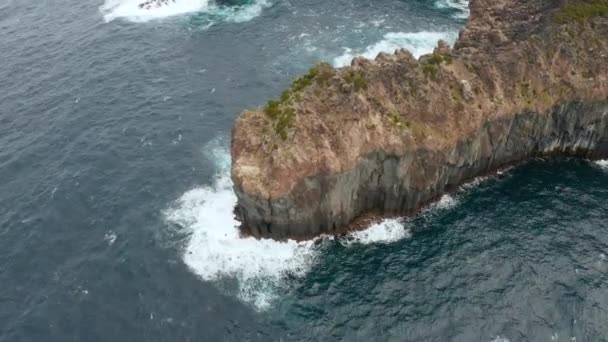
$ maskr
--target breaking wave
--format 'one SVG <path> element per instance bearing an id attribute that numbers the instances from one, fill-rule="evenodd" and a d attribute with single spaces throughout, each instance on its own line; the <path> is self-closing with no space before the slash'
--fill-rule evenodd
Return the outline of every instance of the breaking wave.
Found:
<path id="1" fill-rule="evenodd" d="M 239 298 L 254 305 L 260 309 L 266 308 L 272 299 L 281 279 L 286 275 L 303 276 L 310 269 L 316 253 L 312 241 L 302 242 L 291 241 L 282 242 L 266 239 L 244 238 L 239 235 L 238 224 L 232 213 L 237 200 L 232 188 L 232 184 L 227 173 L 218 177 L 214 186 L 191 190 L 183 195 L 178 201 L 178 208 L 167 213 L 167 220 L 189 228 L 191 235 L 184 252 L 183 259 L 190 269 L 204 280 L 211 281 L 222 280 L 222 277 L 232 277 L 238 280 Z"/>
<path id="2" fill-rule="evenodd" d="M 283 242 L 267 239 L 257 239 L 250 237 L 241 237 L 233 212 L 237 200 L 230 177 L 230 156 L 227 150 L 214 147 L 208 150 L 208 157 L 213 160 L 218 172 L 213 185 L 187 191 L 177 202 L 177 206 L 165 212 L 166 220 L 187 229 L 190 236 L 186 244 L 183 256 L 184 263 L 196 274 L 206 281 L 220 281 L 226 278 L 232 278 L 238 281 L 238 297 L 244 301 L 253 305 L 260 310 L 267 308 L 281 286 L 281 280 L 288 275 L 300 277 L 307 273 L 311 267 L 318 250 L 314 245 L 314 241 L 297 242 L 292 240 Z"/>
<path id="3" fill-rule="evenodd" d="M 457 32 L 431 32 L 423 31 L 414 33 L 394 32 L 385 34 L 382 40 L 367 47 L 360 51 L 354 51 L 349 48 L 345 48 L 343 54 L 333 60 L 333 65 L 337 67 L 349 66 L 353 58 L 359 56 L 371 59 L 375 58 L 380 52 L 393 53 L 400 48 L 404 48 L 408 50 L 417 58 L 424 54 L 431 53 L 437 45 L 438 40 L 442 39 L 452 44 L 457 37 Z"/>
<path id="4" fill-rule="evenodd" d="M 213 282 L 222 288 L 231 280 L 237 280 L 236 296 L 243 301 L 252 305 L 258 310 L 266 310 L 288 285 L 287 279 L 301 278 L 310 271 L 326 246 L 326 242 L 335 240 L 334 237 L 323 236 L 316 239 L 299 242 L 293 240 L 279 241 L 241 236 L 233 211 L 237 201 L 230 175 L 230 155 L 227 148 L 216 140 L 205 147 L 205 154 L 213 163 L 217 172 L 212 185 L 193 189 L 182 195 L 171 208 L 164 212 L 165 220 L 184 229 L 188 236 L 182 255 L 183 260 L 190 270 L 203 280 Z M 387 219 L 364 230 L 350 233 L 338 241 L 341 245 L 391 243 L 411 237 L 411 232 L 404 219 Z M 427 211 L 453 208 L 457 202 L 451 195 L 444 195 L 441 199 L 429 207 Z"/>
<path id="5" fill-rule="evenodd" d="M 303 276 L 310 270 L 324 246 L 318 239 L 300 242 L 290 240 L 281 242 L 269 239 L 257 239 L 250 237 L 241 237 L 233 212 L 237 200 L 230 177 L 230 154 L 215 142 L 207 147 L 207 155 L 213 162 L 218 172 L 213 185 L 190 190 L 178 199 L 175 206 L 164 213 L 167 221 L 186 229 L 189 236 L 183 252 L 183 260 L 188 267 L 203 280 L 219 283 L 228 279 L 236 279 L 238 284 L 237 297 L 260 310 L 267 309 L 286 285 L 285 279 L 290 276 L 298 278 Z M 352 241 L 363 244 L 382 242 L 392 242 L 409 236 L 409 231 L 395 220 L 388 220 L 372 226 L 368 230 L 352 233 Z"/>
<path id="6" fill-rule="evenodd" d="M 411 237 L 411 230 L 405 227 L 403 222 L 399 219 L 386 219 L 379 223 L 374 224 L 365 230 L 349 233 L 346 238 L 339 240 L 343 245 L 362 244 L 391 243 L 402 239 Z"/>
<path id="7" fill-rule="evenodd" d="M 444 194 L 436 203 L 432 204 L 430 208 L 433 209 L 450 209 L 455 207 L 458 203 L 457 199 L 456 199 L 452 196 L 448 194 Z"/>
<path id="8" fill-rule="evenodd" d="M 242 5 L 232 6 L 227 6 L 219 5 L 211 0 L 152 0 L 152 4 L 148 9 L 144 8 L 140 8 L 140 4 L 145 3 L 147 0 L 107 0 L 100 8 L 106 23 L 119 18 L 134 22 L 144 22 L 182 15 L 199 13 L 209 16 L 209 25 L 216 21 L 241 22 L 247 21 L 259 15 L 265 7 L 269 6 L 268 0 L 254 0 Z M 157 7 L 157 3 L 162 4 Z"/>
<path id="9" fill-rule="evenodd" d="M 608 160 L 597 160 L 599 161 L 595 161 L 595 164 L 601 168 L 607 170 L 608 170 Z"/>

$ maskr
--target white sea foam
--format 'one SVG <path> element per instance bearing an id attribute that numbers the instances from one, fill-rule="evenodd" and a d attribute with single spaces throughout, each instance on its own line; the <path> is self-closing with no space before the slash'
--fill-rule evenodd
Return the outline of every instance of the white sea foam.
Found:
<path id="1" fill-rule="evenodd" d="M 468 182 L 461 185 L 460 188 L 462 190 L 470 190 L 476 188 L 481 184 L 491 178 L 491 176 L 480 176 L 474 178 Z"/>
<path id="2" fill-rule="evenodd" d="M 235 22 L 242 22 L 247 21 L 259 15 L 263 9 L 269 5 L 268 0 L 257 0 L 250 4 L 239 6 L 217 6 L 210 0 L 168 0 L 166 5 L 157 6 L 153 5 L 148 9 L 138 7 L 146 0 L 108 0 L 99 8 L 106 22 L 119 18 L 134 22 L 143 22 L 192 13 L 207 13 L 226 21 Z"/>
<path id="3" fill-rule="evenodd" d="M 391 243 L 411 236 L 411 231 L 405 227 L 399 219 L 386 219 L 379 223 L 375 224 L 364 230 L 350 233 L 347 237 L 341 241 L 343 245 L 360 244 Z"/>
<path id="4" fill-rule="evenodd" d="M 495 336 L 497 337 L 491 340 L 493 341 L 490 342 L 509 342 L 511 341 L 507 338 L 499 336 Z"/>
<path id="5" fill-rule="evenodd" d="M 339 240 L 341 244 L 347 246 L 357 244 L 375 244 L 382 243 L 386 244 L 395 242 L 407 238 L 411 238 L 411 230 L 407 225 L 407 219 L 401 218 L 395 219 L 386 219 L 378 223 L 372 225 L 364 230 L 349 233 L 346 237 Z M 428 215 L 439 211 L 452 209 L 458 205 L 458 199 L 448 194 L 444 194 L 440 199 L 434 202 L 420 212 L 421 215 Z"/>
<path id="6" fill-rule="evenodd" d="M 432 52 L 438 40 L 442 39 L 452 43 L 458 35 L 454 32 L 428 32 L 424 31 L 415 33 L 393 32 L 385 34 L 382 40 L 367 47 L 360 51 L 355 51 L 349 48 L 345 48 L 343 54 L 333 60 L 333 65 L 337 67 L 341 67 L 349 65 L 354 57 L 361 56 L 369 59 L 373 59 L 381 52 L 390 53 L 394 53 L 396 49 L 404 48 L 408 50 L 417 58 L 424 54 Z"/>
<path id="7" fill-rule="evenodd" d="M 456 18 L 464 19 L 468 18 L 470 14 L 469 5 L 469 1 L 465 0 L 439 0 L 434 3 L 437 8 L 449 8 L 457 10 L 457 13 L 453 16 Z"/>
<path id="8" fill-rule="evenodd" d="M 107 0 L 100 8 L 106 22 L 119 18 L 123 18 L 135 22 L 143 22 L 151 20 L 164 18 L 177 15 L 202 11 L 208 10 L 209 5 L 209 0 L 177 0 L 166 5 L 158 7 L 153 6 L 149 9 L 143 9 L 138 6 L 145 0 Z"/>
<path id="9" fill-rule="evenodd" d="M 497 175 L 501 176 L 508 173 L 509 172 L 514 169 L 514 166 L 510 166 L 506 167 L 497 171 L 496 172 Z"/>
<path id="10" fill-rule="evenodd" d="M 440 200 L 434 203 L 430 206 L 430 209 L 450 209 L 456 206 L 458 203 L 457 199 L 448 194 L 444 194 L 440 199 Z"/>
<path id="11" fill-rule="evenodd" d="M 476 177 L 466 183 L 462 184 L 460 187 L 460 191 L 466 191 L 474 189 L 481 185 L 483 183 L 490 180 L 496 179 L 497 177 L 504 176 L 514 168 L 514 166 L 510 166 L 497 170 L 494 175 L 480 176 Z"/>
<path id="12" fill-rule="evenodd" d="M 204 280 L 212 281 L 227 276 L 236 278 L 239 283 L 239 297 L 261 309 L 269 305 L 279 281 L 288 274 L 303 276 L 309 269 L 312 264 L 315 254 L 312 241 L 299 243 L 294 241 L 279 242 L 267 239 L 243 238 L 239 236 L 238 223 L 234 218 L 233 213 L 236 200 L 228 174 L 219 176 L 213 187 L 194 189 L 184 194 L 178 201 L 179 208 L 167 213 L 167 218 L 171 221 L 182 225 L 191 229 L 191 235 L 184 252 L 184 262 Z"/>
<path id="13" fill-rule="evenodd" d="M 230 157 L 227 151 L 212 149 L 210 153 L 219 170 L 218 175 L 213 186 L 199 188 L 186 192 L 177 202 L 177 206 L 165 213 L 167 219 L 188 229 L 191 235 L 185 247 L 183 259 L 190 269 L 204 280 L 215 281 L 228 277 L 237 279 L 239 290 L 238 297 L 260 309 L 268 307 L 281 285 L 281 281 L 286 275 L 303 276 L 312 266 L 317 250 L 314 246 L 314 241 L 298 242 L 290 240 L 283 242 L 266 239 L 243 238 L 239 235 L 238 224 L 234 217 L 233 212 L 236 200 L 229 174 Z"/>
<path id="14" fill-rule="evenodd" d="M 188 191 L 178 199 L 174 207 L 164 213 L 167 221 L 185 228 L 190 235 L 183 252 L 183 260 L 190 269 L 204 280 L 220 283 L 226 279 L 236 279 L 238 283 L 238 297 L 260 310 L 266 309 L 285 285 L 286 276 L 302 277 L 309 271 L 320 254 L 323 246 L 315 240 L 300 242 L 290 240 L 282 242 L 269 239 L 256 239 L 249 237 L 241 237 L 233 212 L 237 200 L 230 177 L 230 156 L 226 148 L 219 142 L 215 141 L 206 146 L 206 156 L 214 162 L 218 174 L 212 186 L 202 187 Z M 390 243 L 410 236 L 410 232 L 397 220 L 390 219 L 371 226 L 365 230 L 351 233 L 345 240 L 359 244 Z M 329 241 L 334 238 L 320 237 Z"/>
<path id="15" fill-rule="evenodd" d="M 107 231 L 104 236 L 104 240 L 107 241 L 108 245 L 113 245 L 116 240 L 117 236 L 116 235 L 113 231 Z"/>
<path id="16" fill-rule="evenodd" d="M 608 170 L 608 160 L 598 160 L 600 161 L 595 161 L 595 164 L 601 168 L 607 170 Z"/>

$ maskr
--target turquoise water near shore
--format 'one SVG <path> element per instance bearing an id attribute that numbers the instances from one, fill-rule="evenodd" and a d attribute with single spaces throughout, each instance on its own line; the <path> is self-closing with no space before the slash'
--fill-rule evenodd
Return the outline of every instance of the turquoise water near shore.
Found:
<path id="1" fill-rule="evenodd" d="M 431 51 L 438 38 L 454 41 L 468 14 L 464 1 L 380 0 L 376 1 L 262 0 L 234 1 L 180 0 L 152 11 L 140 10 L 136 0 L 67 1 L 63 3 L 9 1 L 0 4 L 0 228 L 0 341 L 286 341 L 290 340 L 507 341 L 607 341 L 608 273 L 608 162 L 539 159 L 463 186 L 458 193 L 447 195 L 414 218 L 388 220 L 352 235 L 297 243 L 239 238 L 232 212 L 235 200 L 229 176 L 229 134 L 234 119 L 242 109 L 260 106 L 316 62 L 327 61 L 342 67 L 355 55 L 369 56 L 403 47 L 419 55 Z"/>

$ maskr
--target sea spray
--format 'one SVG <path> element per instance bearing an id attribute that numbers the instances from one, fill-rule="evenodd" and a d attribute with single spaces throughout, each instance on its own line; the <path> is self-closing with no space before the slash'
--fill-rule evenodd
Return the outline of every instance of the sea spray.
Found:
<path id="1" fill-rule="evenodd" d="M 326 245 L 323 241 L 333 241 L 334 237 L 322 236 L 312 240 L 297 242 L 293 240 L 281 241 L 241 236 L 233 211 L 237 201 L 228 172 L 224 169 L 216 178 L 213 185 L 190 190 L 178 199 L 175 207 L 164 212 L 167 220 L 188 230 L 189 236 L 183 252 L 183 260 L 188 267 L 203 280 L 219 283 L 228 278 L 236 279 L 238 283 L 237 297 L 261 311 L 270 307 L 273 302 L 288 285 L 287 278 L 301 278 L 309 272 L 321 256 Z M 363 230 L 350 233 L 345 237 L 338 240 L 343 246 L 392 243 L 411 237 L 411 232 L 404 219 L 386 219 Z M 454 208 L 458 201 L 450 195 L 443 195 L 441 199 L 430 206 L 421 214 Z M 221 165 L 229 154 L 213 152 L 219 157 L 217 161 Z"/>
<path id="2" fill-rule="evenodd" d="M 292 240 L 280 241 L 241 236 L 238 228 L 239 224 L 233 213 L 237 200 L 230 177 L 230 154 L 220 141 L 215 140 L 205 146 L 205 154 L 213 163 L 217 172 L 213 185 L 198 188 L 188 191 L 177 200 L 176 206 L 166 211 L 165 216 L 167 220 L 188 230 L 189 236 L 183 252 L 183 260 L 192 271 L 206 281 L 220 281 L 226 278 L 235 278 L 238 282 L 238 297 L 260 310 L 267 308 L 275 297 L 282 284 L 281 280 L 287 276 L 301 277 L 311 268 L 318 250 L 313 241 L 297 242 Z"/>
<path id="3" fill-rule="evenodd" d="M 386 219 L 371 225 L 364 230 L 352 232 L 338 239 L 330 236 L 322 236 L 312 240 L 298 242 L 293 240 L 280 241 L 242 236 L 233 212 L 237 202 L 230 176 L 231 159 L 225 141 L 216 139 L 207 144 L 204 149 L 204 154 L 214 166 L 217 174 L 212 185 L 200 187 L 187 192 L 178 199 L 173 207 L 164 213 L 167 221 L 185 228 L 189 236 L 183 251 L 183 262 L 203 280 L 214 282 L 219 285 L 226 279 L 236 279 L 238 286 L 237 297 L 259 310 L 266 310 L 278 296 L 285 291 L 289 283 L 286 278 L 297 279 L 303 277 L 311 270 L 327 245 L 326 241 L 336 241 L 344 246 L 393 243 L 411 237 L 411 219 L 406 218 Z M 445 210 L 451 210 L 459 204 L 458 194 L 445 194 L 420 212 L 421 216 L 434 215 Z M 461 187 L 459 192 L 471 191 L 492 176 L 476 178 Z M 608 165 L 608 161 L 599 161 L 598 165 Z"/>
<path id="4" fill-rule="evenodd" d="M 109 22 L 118 18 L 122 18 L 134 22 L 146 22 L 151 20 L 160 19 L 190 13 L 202 11 L 207 11 L 209 7 L 209 0 L 176 0 L 174 3 L 172 0 L 166 5 L 162 5 L 157 7 L 153 4 L 149 9 L 141 8 L 140 5 L 145 0 L 107 0 L 100 8 L 106 22 Z"/>
<path id="5" fill-rule="evenodd" d="M 346 246 L 354 244 L 365 244 L 388 243 L 395 242 L 411 236 L 411 232 L 410 229 L 406 228 L 403 221 L 399 219 L 387 219 L 372 225 L 365 230 L 352 232 L 345 238 L 339 240 L 341 244 Z"/>
<path id="6" fill-rule="evenodd" d="M 370 59 L 374 59 L 380 52 L 390 53 L 394 53 L 396 49 L 404 48 L 408 50 L 417 58 L 424 54 L 431 53 L 436 45 L 438 40 L 443 39 L 450 43 L 454 42 L 457 36 L 457 32 L 431 32 L 423 31 L 413 33 L 397 32 L 393 32 L 385 34 L 382 40 L 371 45 L 360 51 L 354 51 L 349 48 L 345 48 L 343 54 L 333 60 L 333 65 L 337 67 L 343 67 L 349 65 L 354 57 L 361 56 Z"/>
<path id="7" fill-rule="evenodd" d="M 237 200 L 230 177 L 230 154 L 221 141 L 215 140 L 205 146 L 205 154 L 214 164 L 217 174 L 212 185 L 200 187 L 189 191 L 182 195 L 171 208 L 164 212 L 167 221 L 187 230 L 188 237 L 183 250 L 183 262 L 203 280 L 214 282 L 219 285 L 225 279 L 236 279 L 238 286 L 237 297 L 259 310 L 266 310 L 288 285 L 287 278 L 301 278 L 311 270 L 326 245 L 323 241 L 333 241 L 333 237 L 324 236 L 311 240 L 299 242 L 293 240 L 281 241 L 241 236 L 238 223 L 233 213 Z M 344 245 L 363 244 L 392 243 L 411 236 L 411 232 L 403 219 L 386 219 L 364 230 L 353 232 L 337 241 Z M 448 209 L 456 205 L 457 201 L 449 195 L 444 195 L 440 200 L 429 207 L 428 211 Z"/>
<path id="8" fill-rule="evenodd" d="M 169 0 L 165 3 L 158 6 L 155 5 L 156 0 L 153 0 L 153 4 L 148 8 L 143 8 L 139 6 L 146 0 L 108 0 L 99 8 L 105 21 L 109 22 L 116 19 L 124 19 L 133 22 L 140 23 L 188 14 L 195 14 L 201 16 L 206 16 L 206 22 L 210 25 L 217 21 L 236 22 L 244 22 L 258 16 L 264 8 L 271 4 L 266 0 L 257 0 L 241 5 L 229 6 L 217 5 L 211 0 Z"/>
<path id="9" fill-rule="evenodd" d="M 595 161 L 595 164 L 601 168 L 605 170 L 608 170 L 608 160 L 598 160 L 600 161 Z"/>

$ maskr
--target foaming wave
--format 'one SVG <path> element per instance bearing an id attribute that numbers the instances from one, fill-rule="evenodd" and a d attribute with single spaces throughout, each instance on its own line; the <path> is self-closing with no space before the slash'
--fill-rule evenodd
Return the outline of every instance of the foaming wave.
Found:
<path id="1" fill-rule="evenodd" d="M 450 209 L 455 207 L 458 203 L 457 199 L 456 199 L 452 196 L 448 194 L 444 194 L 437 202 L 433 203 L 430 207 L 431 211 L 433 209 Z"/>
<path id="2" fill-rule="evenodd" d="M 286 286 L 288 277 L 301 278 L 309 272 L 320 255 L 324 245 L 318 241 L 332 241 L 333 237 L 324 236 L 313 240 L 298 242 L 293 240 L 279 241 L 241 236 L 233 211 L 237 201 L 230 175 L 230 155 L 226 147 L 219 141 L 214 141 L 205 147 L 205 154 L 214 164 L 217 170 L 217 174 L 212 185 L 193 189 L 182 195 L 171 209 L 166 210 L 164 214 L 167 221 L 185 229 L 189 236 L 183 252 L 183 262 L 203 280 L 214 282 L 220 286 L 227 280 L 234 279 L 238 282 L 237 297 L 259 310 L 268 308 Z M 350 233 L 338 241 L 344 245 L 390 243 L 411 237 L 411 230 L 404 225 L 404 219 L 387 219 L 364 230 Z M 426 210 L 453 208 L 458 203 L 451 195 L 445 195 Z"/>
<path id="3" fill-rule="evenodd" d="M 183 260 L 190 269 L 205 281 L 220 281 L 227 278 L 232 278 L 238 281 L 238 297 L 244 301 L 254 305 L 257 309 L 262 310 L 268 307 L 282 286 L 282 280 L 287 276 L 302 277 L 311 268 L 318 251 L 314 241 L 297 242 L 292 240 L 281 242 L 268 239 L 257 239 L 250 237 L 241 237 L 233 212 L 237 200 L 229 174 L 229 165 L 224 162 L 230 158 L 227 151 L 214 150 L 210 153 L 220 170 L 213 186 L 199 188 L 186 192 L 177 202 L 176 207 L 165 212 L 166 219 L 189 230 L 190 236 L 184 251 Z"/>
<path id="4" fill-rule="evenodd" d="M 213 161 L 217 169 L 217 175 L 212 186 L 202 187 L 188 191 L 177 200 L 174 207 L 164 212 L 167 221 L 185 228 L 190 235 L 183 252 L 183 260 L 188 267 L 203 280 L 219 283 L 229 279 L 236 279 L 238 283 L 238 297 L 259 310 L 267 309 L 285 286 L 287 277 L 303 277 L 310 270 L 324 245 L 317 243 L 319 239 L 333 240 L 333 237 L 322 237 L 313 240 L 298 242 L 292 240 L 280 241 L 240 236 L 238 225 L 233 213 L 237 200 L 230 177 L 230 155 L 218 140 L 206 145 L 205 155 Z M 365 230 L 348 234 L 346 240 L 357 244 L 390 243 L 410 236 L 410 232 L 398 220 L 390 219 L 371 226 Z"/>
<path id="5" fill-rule="evenodd" d="M 354 51 L 350 48 L 346 48 L 343 54 L 333 60 L 333 65 L 337 67 L 343 67 L 349 65 L 354 57 L 361 56 L 370 59 L 375 58 L 380 52 L 391 53 L 398 49 L 403 48 L 407 49 L 417 58 L 424 54 L 431 53 L 436 45 L 438 40 L 442 39 L 453 43 L 458 35 L 454 32 L 428 32 L 424 31 L 415 33 L 393 32 L 385 34 L 382 40 L 372 45 L 367 47 L 362 51 Z"/>
<path id="6" fill-rule="evenodd" d="M 375 224 L 364 230 L 349 233 L 346 238 L 340 241 L 343 245 L 360 244 L 389 243 L 395 242 L 405 238 L 411 237 L 411 231 L 405 227 L 400 219 L 386 219 L 379 223 Z"/>
<path id="7" fill-rule="evenodd" d="M 195 13 L 203 13 L 208 15 L 215 19 L 232 22 L 242 22 L 250 20 L 260 14 L 264 8 L 269 5 L 268 0 L 256 0 L 250 3 L 239 6 L 220 6 L 209 0 L 169 0 L 164 4 L 159 6 L 153 5 L 148 9 L 139 7 L 145 0 L 107 0 L 100 8 L 106 22 L 120 18 L 134 22 L 144 22 L 166 18 L 181 15 Z"/>
<path id="8" fill-rule="evenodd" d="M 599 160 L 594 162 L 596 165 L 603 169 L 608 170 L 608 160 Z"/>
<path id="9" fill-rule="evenodd" d="M 106 22 L 119 18 L 123 18 L 130 21 L 137 22 L 143 22 L 184 14 L 208 10 L 209 6 L 209 0 L 181 0 L 171 1 L 166 5 L 157 7 L 153 6 L 149 9 L 140 8 L 139 5 L 145 0 L 107 0 L 100 8 Z"/>
<path id="10" fill-rule="evenodd" d="M 469 6 L 469 1 L 465 0 L 439 0 L 434 3 L 437 8 L 447 8 L 457 10 L 453 17 L 461 19 L 465 19 L 469 17 L 470 13 Z"/>
<path id="11" fill-rule="evenodd" d="M 374 224 L 364 230 L 352 232 L 345 237 L 338 240 L 343 246 L 350 246 L 356 244 L 360 244 L 365 245 L 382 243 L 387 244 L 411 237 L 411 229 L 407 227 L 408 218 L 397 218 L 395 219 L 386 219 L 379 223 Z M 437 213 L 443 210 L 448 210 L 458 206 L 458 200 L 454 197 L 448 194 L 444 194 L 441 198 L 422 210 L 419 214 L 424 216 Z"/>
<path id="12" fill-rule="evenodd" d="M 513 166 L 508 166 L 498 170 L 494 174 L 483 176 L 479 176 L 474 178 L 466 183 L 462 184 L 460 187 L 460 191 L 466 191 L 471 190 L 476 188 L 487 181 L 496 179 L 500 177 L 504 176 L 514 168 Z"/>
<path id="13" fill-rule="evenodd" d="M 460 188 L 462 190 L 470 190 L 476 188 L 481 184 L 490 179 L 490 176 L 478 176 L 480 177 L 476 177 L 470 181 L 461 185 Z"/>

